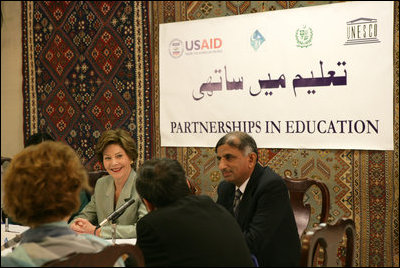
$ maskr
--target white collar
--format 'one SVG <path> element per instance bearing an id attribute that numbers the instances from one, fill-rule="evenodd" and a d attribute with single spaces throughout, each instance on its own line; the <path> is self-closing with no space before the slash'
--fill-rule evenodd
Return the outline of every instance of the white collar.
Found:
<path id="1" fill-rule="evenodd" d="M 244 181 L 240 187 L 235 186 L 235 190 L 239 189 L 241 192 L 243 197 L 243 193 L 244 193 L 247 186 L 248 182 L 250 178 L 250 177 Z"/>

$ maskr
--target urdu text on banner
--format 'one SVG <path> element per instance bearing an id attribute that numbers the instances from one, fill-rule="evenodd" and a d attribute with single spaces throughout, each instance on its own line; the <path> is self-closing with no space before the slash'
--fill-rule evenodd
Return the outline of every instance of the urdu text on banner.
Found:
<path id="1" fill-rule="evenodd" d="M 259 148 L 354 149 L 377 150 L 393 150 L 393 29 L 394 3 L 382 1 L 377 2 L 364 1 L 341 3 L 191 21 L 160 24 L 160 120 L 161 146 L 198 147 L 214 147 L 219 138 L 230 131 L 244 131 L 254 137 Z"/>

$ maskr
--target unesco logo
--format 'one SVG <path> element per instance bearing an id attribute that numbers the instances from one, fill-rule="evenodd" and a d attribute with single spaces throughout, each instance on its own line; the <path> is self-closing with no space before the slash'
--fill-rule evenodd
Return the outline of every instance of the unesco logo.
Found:
<path id="1" fill-rule="evenodd" d="M 347 41 L 343 45 L 356 45 L 363 44 L 380 43 L 380 40 L 378 38 L 378 23 L 377 19 L 367 18 L 360 18 L 347 22 Z"/>
<path id="2" fill-rule="evenodd" d="M 178 58 L 183 55 L 184 49 L 183 42 L 181 40 L 177 39 L 174 39 L 170 42 L 169 47 L 169 51 L 170 55 L 174 58 Z"/>

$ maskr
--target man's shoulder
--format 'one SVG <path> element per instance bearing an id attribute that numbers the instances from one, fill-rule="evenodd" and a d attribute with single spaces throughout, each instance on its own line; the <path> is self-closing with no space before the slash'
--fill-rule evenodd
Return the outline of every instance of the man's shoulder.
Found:
<path id="1" fill-rule="evenodd" d="M 262 170 L 263 169 L 264 173 L 270 176 L 279 177 L 280 177 L 280 175 L 276 173 L 273 169 L 268 166 L 264 166 L 264 167 L 261 166 Z"/>
<path id="2" fill-rule="evenodd" d="M 200 208 L 206 206 L 214 206 L 216 205 L 214 201 L 207 195 L 188 195 L 180 199 L 168 206 L 166 207 L 173 210 L 178 209 L 176 210 L 181 209 L 185 210 L 189 207 L 193 207 L 193 208 L 197 207 Z"/>
<path id="3" fill-rule="evenodd" d="M 209 196 L 205 195 L 188 195 L 188 196 L 181 198 L 178 200 L 167 206 L 158 208 L 158 209 L 151 212 L 144 216 L 142 219 L 153 220 L 167 216 L 169 219 L 172 215 L 176 215 L 177 217 L 184 216 L 190 216 L 184 214 L 195 213 L 204 209 L 208 209 L 211 207 L 216 207 L 217 205 Z"/>
<path id="4" fill-rule="evenodd" d="M 259 176 L 263 178 L 263 181 L 283 181 L 282 177 L 278 174 L 271 168 L 267 166 L 264 167 L 260 166 L 260 168 L 258 172 Z"/>
<path id="5" fill-rule="evenodd" d="M 216 203 L 210 196 L 204 195 L 191 195 L 180 199 L 176 202 L 165 207 L 159 208 L 142 217 L 138 224 L 148 225 L 155 229 L 162 229 L 166 228 L 172 231 L 181 226 L 196 222 L 211 225 L 216 223 L 215 221 L 223 220 L 224 222 L 228 219 L 233 219 L 231 214 L 222 206 Z"/>
<path id="6" fill-rule="evenodd" d="M 285 183 L 282 177 L 278 174 L 271 168 L 267 166 L 263 167 L 260 165 L 256 168 L 255 173 L 249 183 L 251 185 L 250 187 L 257 191 L 262 191 L 274 189 L 284 189 L 285 187 Z"/>

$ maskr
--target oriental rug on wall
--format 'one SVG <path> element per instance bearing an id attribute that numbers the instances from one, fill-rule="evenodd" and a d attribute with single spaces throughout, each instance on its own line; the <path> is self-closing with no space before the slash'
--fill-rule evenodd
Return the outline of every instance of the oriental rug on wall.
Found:
<path id="1" fill-rule="evenodd" d="M 363 267 L 368 266 L 382 267 L 399 266 L 399 222 L 398 218 L 399 192 L 399 61 L 399 3 L 395 1 L 394 22 L 394 79 L 393 84 L 394 108 L 394 151 L 326 150 L 259 149 L 259 162 L 263 165 L 268 165 L 282 176 L 287 175 L 298 178 L 308 177 L 323 181 L 329 188 L 331 203 L 329 222 L 334 222 L 343 217 L 348 217 L 354 219 L 356 226 L 355 266 Z M 180 21 L 202 19 L 225 16 L 231 16 L 256 12 L 272 12 L 280 9 L 297 8 L 330 3 L 338 1 L 178 1 L 153 2 L 152 9 L 154 21 L 152 25 L 154 34 L 158 34 L 159 24 Z M 199 193 L 206 194 L 216 199 L 216 188 L 223 178 L 218 168 L 214 148 L 188 147 L 160 147 L 160 135 L 158 131 L 156 138 L 155 155 L 176 159 L 182 163 L 190 179 Z M 315 209 L 320 207 L 321 200 L 318 191 L 310 190 L 304 203 L 310 203 L 314 217 L 320 212 Z M 159 95 L 158 72 L 154 72 L 153 80 L 155 89 L 155 105 L 158 112 Z M 158 68 L 159 60 L 157 51 L 159 39 L 156 35 L 154 42 L 154 68 Z M 155 129 L 159 131 L 159 114 L 155 114 Z"/>
<path id="2" fill-rule="evenodd" d="M 119 128 L 128 130 L 138 145 L 138 165 L 152 156 L 152 127 L 151 88 L 150 41 L 148 3 L 140 1 L 123 2 L 119 1 L 23 1 L 22 5 L 23 57 L 24 138 L 39 131 L 47 131 L 57 140 L 64 141 L 74 148 L 88 169 L 100 169 L 102 164 L 95 158 L 94 147 L 101 133 L 105 130 Z"/>

